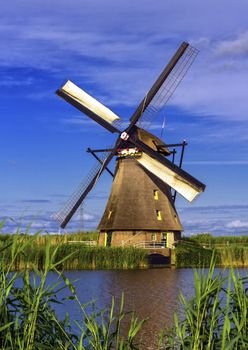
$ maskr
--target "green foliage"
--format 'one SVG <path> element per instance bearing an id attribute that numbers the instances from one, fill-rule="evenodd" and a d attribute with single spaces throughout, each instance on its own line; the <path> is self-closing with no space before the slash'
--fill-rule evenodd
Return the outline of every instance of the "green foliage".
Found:
<path id="1" fill-rule="evenodd" d="M 93 246 L 93 247 L 84 245 L 81 243 L 64 243 L 66 244 L 51 245 L 51 251 L 56 251 L 54 258 L 55 263 L 59 261 L 65 256 L 70 256 L 63 263 L 59 264 L 59 269 L 131 269 L 147 267 L 147 252 L 143 249 L 139 249 L 131 247 L 122 248 L 120 247 L 113 248 Z M 44 268 L 46 253 L 46 247 L 48 243 L 44 246 L 39 245 L 34 241 L 32 245 L 28 245 L 24 251 L 20 252 L 14 261 L 12 268 L 14 270 L 19 270 L 27 268 L 31 269 L 35 268 L 42 269 Z M 9 247 L 3 253 L 5 261 L 8 265 L 11 260 L 11 248 Z"/>
<path id="2" fill-rule="evenodd" d="M 212 250 L 206 249 L 199 245 L 188 243 L 184 242 L 186 243 L 180 243 L 176 246 L 175 251 L 175 263 L 176 267 L 194 267 L 209 266 L 211 261 L 212 255 L 213 254 Z"/>
<path id="3" fill-rule="evenodd" d="M 210 265 L 211 260 L 213 253 L 215 254 L 216 264 L 217 266 L 226 267 L 248 267 L 248 246 L 245 246 L 233 244 L 225 245 L 220 247 L 218 246 L 214 246 L 210 249 L 207 245 L 203 245 L 198 242 L 194 241 L 190 238 L 188 238 L 176 245 L 175 253 L 175 263 L 176 267 L 200 267 L 204 266 L 206 267 Z"/>
<path id="4" fill-rule="evenodd" d="M 78 244 L 62 244 L 59 248 L 57 254 L 58 258 L 67 254 L 74 252 L 72 258 L 67 260 L 61 267 L 65 269 L 127 269 L 127 268 L 131 269 L 148 266 L 146 261 L 147 253 L 144 249 L 139 249 L 131 247 L 121 248 L 123 247 L 115 247 L 111 248 L 105 247 L 96 247 L 82 246 L 82 244 Z"/>
<path id="5" fill-rule="evenodd" d="M 62 349 L 73 350 L 108 350 L 112 349 L 125 350 L 138 349 L 135 338 L 143 323 L 134 316 L 128 317 L 129 326 L 126 335 L 123 330 L 122 321 L 127 325 L 125 312 L 123 310 L 123 298 L 119 310 L 116 310 L 113 298 L 110 310 L 96 310 L 92 303 L 93 311 L 89 312 L 87 306 L 81 304 L 77 297 L 75 288 L 62 272 L 57 271 L 58 266 L 63 266 L 72 256 L 74 252 L 67 255 L 58 255 L 60 247 L 52 247 L 51 242 L 48 238 L 46 246 L 42 251 L 43 257 L 42 270 L 37 269 L 34 262 L 32 266 L 33 270 L 32 274 L 26 267 L 30 267 L 30 260 L 37 255 L 30 255 L 35 244 L 39 233 L 30 238 L 20 236 L 18 233 L 12 237 L 10 243 L 7 239 L 6 244 L 0 248 L 1 257 L 0 262 L 0 348 L 18 350 Z M 82 319 L 77 324 L 79 332 L 75 335 L 72 331 L 68 315 L 64 320 L 59 320 L 53 308 L 54 303 L 59 303 L 58 298 L 59 291 L 68 288 L 68 299 L 72 302 L 77 302 L 81 310 Z M 60 282 L 49 285 L 47 281 L 48 272 L 53 272 L 60 278 Z M 25 269 L 18 272 L 11 272 L 21 261 Z"/>
<path id="6" fill-rule="evenodd" d="M 231 267 L 247 267 L 248 265 L 248 246 L 239 246 L 232 245 L 222 248 L 216 248 L 215 250 L 218 257 L 218 262 L 220 266 Z"/>
<path id="7" fill-rule="evenodd" d="M 190 237 L 185 237 L 183 238 L 184 240 L 198 243 L 202 244 L 209 245 L 209 247 L 220 246 L 232 245 L 233 244 L 237 245 L 248 246 L 248 235 L 239 236 L 235 235 L 231 236 L 213 236 L 209 233 L 203 233 L 201 234 L 197 234 Z"/>
<path id="8" fill-rule="evenodd" d="M 214 269 L 215 265 L 214 259 L 212 259 L 208 273 L 204 270 L 195 271 L 194 278 L 195 294 L 189 301 L 181 294 L 180 298 L 184 313 L 184 317 L 182 321 L 175 313 L 174 320 L 175 326 L 171 332 L 166 332 L 161 336 L 160 343 L 160 348 L 166 350 L 172 349 L 205 350 L 213 350 L 217 349 L 226 350 L 244 350 L 248 348 L 248 277 L 242 278 L 237 271 L 231 270 L 228 277 L 224 277 L 222 272 L 216 274 Z"/>
<path id="9" fill-rule="evenodd" d="M 110 247 L 100 247 L 96 245 L 90 246 L 83 242 L 95 241 L 98 237 L 98 233 L 94 232 L 88 233 L 79 233 L 59 235 L 35 235 L 35 239 L 26 232 L 25 234 L 9 235 L 5 235 L 3 241 L 0 240 L 0 248 L 5 244 L 15 244 L 17 235 L 18 237 L 18 241 L 24 243 L 32 240 L 32 245 L 28 244 L 24 251 L 20 252 L 14 261 L 13 270 L 18 270 L 26 268 L 32 269 L 33 268 L 43 269 L 44 267 L 46 252 L 46 247 L 49 242 L 52 251 L 56 250 L 55 261 L 59 261 L 62 257 L 70 255 L 70 257 L 64 263 L 60 265 L 60 269 L 131 269 L 147 267 L 148 266 L 147 257 L 147 253 L 144 249 L 140 249 L 132 247 Z M 12 259 L 11 248 L 5 249 L 4 254 L 5 261 L 8 262 Z"/>

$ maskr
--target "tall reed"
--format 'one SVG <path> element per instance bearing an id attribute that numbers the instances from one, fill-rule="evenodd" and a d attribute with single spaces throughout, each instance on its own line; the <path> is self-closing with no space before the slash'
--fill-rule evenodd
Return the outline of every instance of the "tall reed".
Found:
<path id="1" fill-rule="evenodd" d="M 248 267 L 248 247 L 244 246 L 230 246 L 220 249 L 216 249 L 216 254 L 218 255 L 219 259 L 219 263 L 221 266 L 230 267 Z"/>
<path id="2" fill-rule="evenodd" d="M 175 263 L 176 267 L 194 267 L 209 266 L 211 261 L 212 255 L 214 252 L 216 261 L 215 262 L 216 265 L 222 267 L 248 267 L 248 246 L 232 245 L 225 246 L 220 248 L 206 248 L 195 242 L 188 240 L 177 245 L 174 253 L 175 255 Z"/>
<path id="3" fill-rule="evenodd" d="M 122 322 L 126 315 L 123 309 L 123 299 L 119 310 L 115 310 L 114 299 L 110 311 L 102 310 L 88 312 L 87 305 L 82 305 L 77 297 L 75 288 L 62 272 L 58 271 L 58 267 L 64 264 L 74 253 L 58 258 L 59 246 L 52 248 L 49 238 L 44 251 L 44 258 L 42 270 L 37 269 L 33 263 L 33 273 L 28 270 L 30 260 L 22 260 L 26 269 L 16 272 L 12 272 L 20 259 L 29 255 L 31 248 L 37 239 L 38 233 L 28 239 L 17 234 L 13 236 L 10 242 L 6 242 L 0 249 L 0 349 L 27 350 L 49 349 L 86 350 L 101 350 L 114 349 L 127 350 L 138 349 L 135 338 L 143 323 L 133 315 L 130 320 L 127 334 L 122 331 Z M 68 316 L 63 320 L 59 319 L 53 308 L 54 303 L 60 303 L 58 296 L 61 290 L 67 288 L 68 299 L 79 304 L 81 311 L 81 319 L 77 324 L 79 330 L 75 335 L 72 331 L 71 324 Z M 48 272 L 54 272 L 60 277 L 60 281 L 51 285 L 47 283 Z"/>
<path id="4" fill-rule="evenodd" d="M 203 269 L 194 272 L 194 284 L 195 292 L 192 298 L 187 301 L 181 292 L 180 299 L 184 313 L 184 317 L 181 321 L 176 313 L 174 316 L 174 329 L 170 332 L 165 332 L 161 335 L 160 344 L 160 348 L 166 350 L 172 349 L 211 350 L 219 349 L 224 350 L 244 350 L 248 348 L 248 277 L 242 278 L 237 271 L 231 270 L 226 278 L 223 272 L 215 273 L 215 261 L 213 257 L 208 272 Z"/>
<path id="5" fill-rule="evenodd" d="M 189 237 L 185 237 L 183 238 L 184 240 L 198 243 L 208 245 L 209 247 L 220 246 L 225 246 L 235 244 L 233 245 L 248 246 L 248 235 L 241 235 L 221 236 L 214 236 L 209 233 L 202 233 L 204 234 L 199 234 L 193 235 Z"/>

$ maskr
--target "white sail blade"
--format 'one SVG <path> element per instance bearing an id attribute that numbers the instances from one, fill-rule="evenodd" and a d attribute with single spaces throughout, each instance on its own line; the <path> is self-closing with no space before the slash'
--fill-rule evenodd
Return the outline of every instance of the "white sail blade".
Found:
<path id="1" fill-rule="evenodd" d="M 87 93 L 71 81 L 69 80 L 56 92 L 64 98 L 68 97 L 71 104 L 74 104 L 73 101 L 75 102 L 75 106 L 80 109 L 88 115 L 94 119 L 99 119 L 95 121 L 97 121 L 101 123 L 101 119 L 104 124 L 109 124 L 111 125 L 115 123 L 120 120 L 120 117 L 94 98 Z"/>
<path id="2" fill-rule="evenodd" d="M 174 189 L 190 202 L 194 200 L 203 190 L 193 185 L 192 183 L 170 169 L 145 153 L 143 152 L 141 157 L 136 160 L 145 168 L 164 182 Z"/>

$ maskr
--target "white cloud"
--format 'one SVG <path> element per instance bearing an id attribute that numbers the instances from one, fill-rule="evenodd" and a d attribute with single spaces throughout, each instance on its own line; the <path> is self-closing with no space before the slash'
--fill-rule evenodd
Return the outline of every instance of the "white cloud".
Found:
<path id="1" fill-rule="evenodd" d="M 248 160 L 205 160 L 201 161 L 185 161 L 184 164 L 191 165 L 248 165 Z"/>
<path id="2" fill-rule="evenodd" d="M 229 228 L 247 228 L 248 230 L 248 221 L 235 220 L 233 221 L 232 221 L 228 223 L 227 223 L 226 227 Z"/>
<path id="3" fill-rule="evenodd" d="M 233 56 L 246 55 L 248 54 L 248 31 L 243 33 L 239 34 L 237 38 L 230 40 L 225 40 L 218 43 L 216 48 L 215 51 L 217 55 L 223 56 L 225 57 L 229 55 Z"/>

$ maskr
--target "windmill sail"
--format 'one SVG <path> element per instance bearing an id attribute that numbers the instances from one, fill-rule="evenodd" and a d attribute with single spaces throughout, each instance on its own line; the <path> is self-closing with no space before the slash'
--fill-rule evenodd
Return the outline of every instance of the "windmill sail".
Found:
<path id="1" fill-rule="evenodd" d="M 198 50 L 188 44 L 188 43 L 183 42 L 179 48 L 150 90 L 145 97 L 133 115 L 131 119 L 132 124 L 135 123 L 141 127 L 147 127 L 147 125 L 163 108 L 178 86 L 182 80 L 198 54 Z"/>
<path id="2" fill-rule="evenodd" d="M 81 204 L 87 195 L 92 189 L 98 180 L 98 179 L 114 155 L 114 152 L 107 152 L 103 154 L 101 159 L 102 163 L 98 162 L 93 168 L 87 176 L 80 184 L 76 190 L 72 195 L 64 206 L 59 212 L 54 215 L 54 218 L 60 222 L 60 227 L 64 228 L 70 220 Z"/>
<path id="3" fill-rule="evenodd" d="M 151 157 L 147 154 L 143 152 L 141 158 L 137 158 L 137 160 L 142 166 L 160 179 L 174 189 L 190 202 L 194 200 L 198 194 L 199 195 L 204 190 L 205 186 L 195 179 L 190 175 L 175 165 L 173 163 L 173 168 L 169 168 L 157 160 Z M 166 158 L 165 160 L 170 163 Z"/>
<path id="4" fill-rule="evenodd" d="M 120 122 L 120 117 L 105 106 L 76 85 L 72 81 L 68 80 L 61 88 L 56 91 L 56 93 L 68 102 L 91 118 L 101 125 L 107 129 L 112 132 L 119 132 L 118 128 L 118 122 Z"/>

